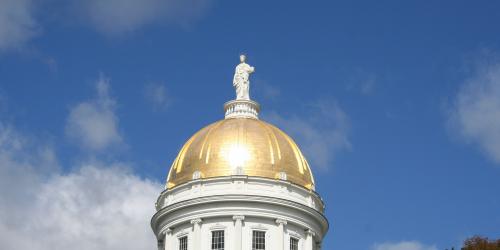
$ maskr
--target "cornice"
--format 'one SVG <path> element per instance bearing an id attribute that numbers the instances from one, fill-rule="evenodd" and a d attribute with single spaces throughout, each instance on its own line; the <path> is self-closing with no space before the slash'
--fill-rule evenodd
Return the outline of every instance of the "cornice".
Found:
<path id="1" fill-rule="evenodd" d="M 251 195 L 218 195 L 214 196 L 208 196 L 182 201 L 165 207 L 157 212 L 151 219 L 151 225 L 155 234 L 162 228 L 166 226 L 170 227 L 177 223 L 203 217 L 228 217 L 232 218 L 233 214 L 228 214 L 228 210 L 223 207 L 229 207 L 230 203 L 246 204 L 244 209 L 240 211 L 235 211 L 236 214 L 246 216 L 254 214 L 257 216 L 266 215 L 270 218 L 277 218 L 277 216 L 282 216 L 279 218 L 284 218 L 288 215 L 281 213 L 279 208 L 284 207 L 292 209 L 310 217 L 320 226 L 322 231 L 326 232 L 329 228 L 329 224 L 327 218 L 321 213 L 313 208 L 307 206 L 296 202 L 274 197 Z M 194 213 L 190 215 L 184 213 L 182 218 L 171 218 L 169 223 L 164 222 L 168 215 L 178 211 L 189 209 L 190 208 L 196 208 Z M 225 205 L 216 211 L 205 211 L 199 207 L 201 206 L 222 203 Z M 258 204 L 265 204 L 278 207 L 271 212 L 264 213 Z M 296 224 L 301 224 L 300 220 L 296 220 Z M 288 222 L 293 221 L 287 218 Z"/>

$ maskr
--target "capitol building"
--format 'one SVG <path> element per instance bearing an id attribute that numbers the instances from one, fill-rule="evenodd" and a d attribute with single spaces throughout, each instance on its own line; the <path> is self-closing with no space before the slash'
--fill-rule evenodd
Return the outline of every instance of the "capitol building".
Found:
<path id="1" fill-rule="evenodd" d="M 250 86 L 249 76 L 255 69 L 246 63 L 246 58 L 243 54 L 240 58 L 241 63 L 236 67 L 233 84 L 236 90 L 236 99 L 224 104 L 225 118 L 201 129 L 189 138 L 173 161 L 166 182 L 165 190 L 159 195 L 156 205 L 156 212 L 151 220 L 151 225 L 157 240 L 159 250 L 321 250 L 321 243 L 328 230 L 329 225 L 324 213 L 325 206 L 320 196 L 315 190 L 315 182 L 311 168 L 298 146 L 290 136 L 275 126 L 259 119 L 260 105 L 249 98 Z"/>

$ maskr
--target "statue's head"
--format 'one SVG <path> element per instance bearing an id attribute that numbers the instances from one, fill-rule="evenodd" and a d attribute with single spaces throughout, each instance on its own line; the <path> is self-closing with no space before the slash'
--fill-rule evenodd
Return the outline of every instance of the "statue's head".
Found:
<path id="1" fill-rule="evenodd" d="M 240 57 L 240 62 L 243 63 L 246 61 L 246 56 L 243 54 L 241 54 Z"/>

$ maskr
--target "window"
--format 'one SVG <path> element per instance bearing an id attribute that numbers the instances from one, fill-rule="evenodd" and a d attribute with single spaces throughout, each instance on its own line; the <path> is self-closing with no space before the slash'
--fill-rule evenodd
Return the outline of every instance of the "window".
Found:
<path id="1" fill-rule="evenodd" d="M 211 249 L 214 250 L 224 250 L 224 232 L 223 230 L 220 230 L 216 231 L 212 231 L 212 240 Z"/>
<path id="2" fill-rule="evenodd" d="M 291 237 L 290 240 L 290 250 L 298 250 L 299 240 L 296 238 Z"/>
<path id="3" fill-rule="evenodd" d="M 252 250 L 265 250 L 265 232 L 263 231 L 253 231 L 252 236 Z"/>
<path id="4" fill-rule="evenodd" d="M 179 250 L 187 250 L 188 248 L 188 237 L 186 236 L 182 236 L 184 237 L 179 238 Z"/>

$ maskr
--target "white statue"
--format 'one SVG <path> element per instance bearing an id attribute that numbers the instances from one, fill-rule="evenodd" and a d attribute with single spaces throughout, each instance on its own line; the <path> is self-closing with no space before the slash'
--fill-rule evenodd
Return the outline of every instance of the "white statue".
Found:
<path id="1" fill-rule="evenodd" d="M 249 78 L 250 74 L 254 72 L 255 68 L 245 63 L 246 57 L 244 54 L 240 55 L 240 61 L 241 63 L 236 67 L 234 76 L 233 81 L 233 86 L 235 87 L 236 93 L 236 100 L 250 100 L 249 95 L 249 89 L 250 85 Z"/>

